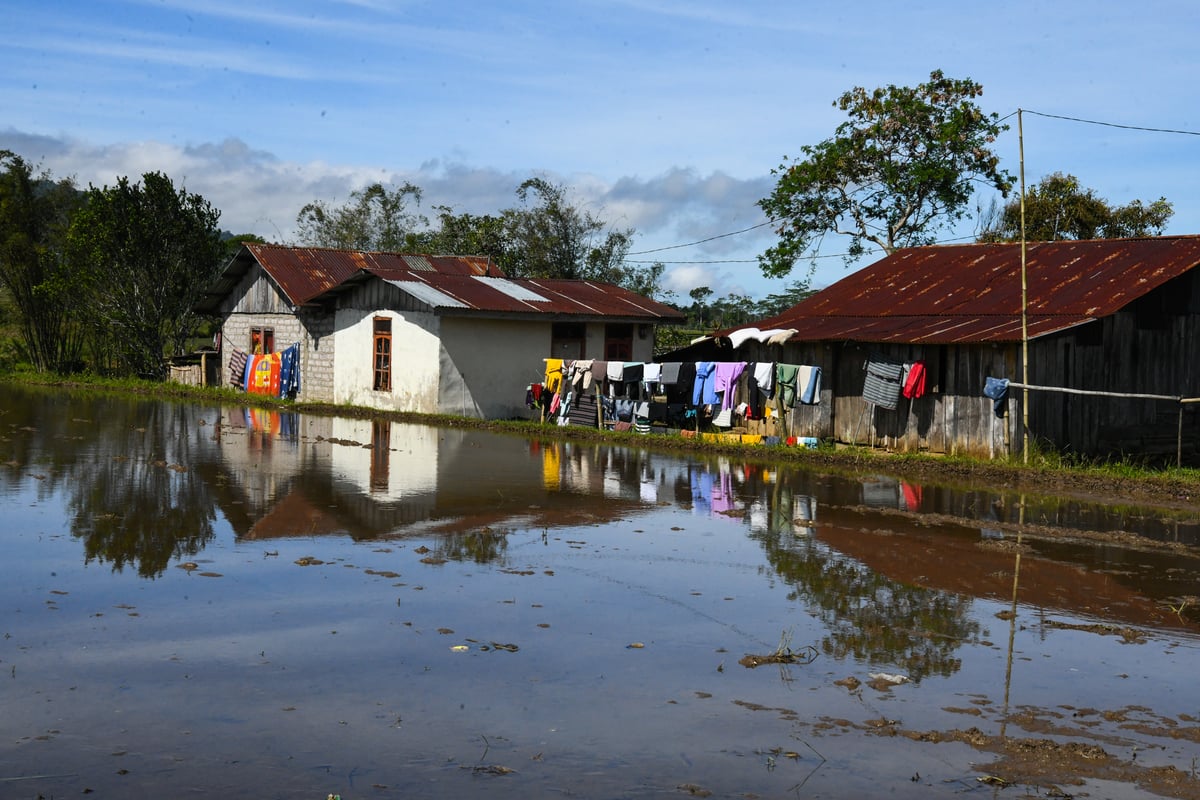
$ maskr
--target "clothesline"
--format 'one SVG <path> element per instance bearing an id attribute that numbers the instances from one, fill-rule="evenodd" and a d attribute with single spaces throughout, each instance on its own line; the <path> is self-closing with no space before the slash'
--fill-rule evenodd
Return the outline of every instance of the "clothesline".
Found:
<path id="1" fill-rule="evenodd" d="M 1009 381 L 1009 387 L 1083 395 L 1115 397 L 1125 398 L 1163 400 L 1182 403 L 1200 402 L 1200 398 L 1186 398 L 1175 395 L 1164 395 L 1140 393 L 1125 393 L 1108 391 L 1075 389 L 1063 387 L 1042 386 Z"/>

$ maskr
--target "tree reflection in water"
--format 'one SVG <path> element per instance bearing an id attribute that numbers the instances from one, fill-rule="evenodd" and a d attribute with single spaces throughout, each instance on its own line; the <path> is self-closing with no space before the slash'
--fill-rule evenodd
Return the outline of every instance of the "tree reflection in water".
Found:
<path id="1" fill-rule="evenodd" d="M 470 561 L 480 565 L 498 561 L 507 549 L 507 531 L 487 529 L 472 532 L 443 534 L 439 540 L 434 551 L 438 557 L 449 561 L 464 562 Z"/>
<path id="2" fill-rule="evenodd" d="M 768 561 L 780 578 L 792 587 L 789 598 L 804 601 L 830 629 L 819 645 L 824 653 L 838 659 L 850 657 L 873 664 L 891 664 L 915 681 L 930 675 L 948 676 L 961 668 L 961 659 L 955 655 L 960 645 L 978 637 L 982 626 L 969 615 L 971 597 L 898 583 L 835 551 L 810 536 L 798 536 L 792 508 L 799 499 L 786 486 L 777 486 L 772 498 L 771 524 L 749 535 L 762 544 Z"/>
<path id="3" fill-rule="evenodd" d="M 206 481 L 189 467 L 200 445 L 195 432 L 199 421 L 199 409 L 188 405 L 97 396 L 94 419 L 82 420 L 46 412 L 61 404 L 48 397 L 45 402 L 25 404 L 29 417 L 23 428 L 33 450 L 50 454 L 54 466 L 50 480 L 67 495 L 71 534 L 83 542 L 86 562 L 110 563 L 115 572 L 133 566 L 141 577 L 157 578 L 175 558 L 197 555 L 214 536 L 215 503 Z M 87 446 L 81 449 L 79 432 L 86 429 Z"/>

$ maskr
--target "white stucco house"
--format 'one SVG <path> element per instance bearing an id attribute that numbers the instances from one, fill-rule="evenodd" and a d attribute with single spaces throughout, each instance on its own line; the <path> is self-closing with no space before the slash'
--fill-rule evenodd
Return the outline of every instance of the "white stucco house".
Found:
<path id="1" fill-rule="evenodd" d="M 488 258 L 365 252 L 246 243 L 231 260 L 196 309 L 220 317 L 221 383 L 229 383 L 237 354 L 278 352 L 298 343 L 299 387 L 296 400 L 350 404 L 390 411 L 449 414 L 492 419 L 526 417 L 525 389 L 541 379 L 544 358 L 652 361 L 655 325 L 683 323 L 680 311 L 614 285 L 581 280 L 507 278 Z"/>

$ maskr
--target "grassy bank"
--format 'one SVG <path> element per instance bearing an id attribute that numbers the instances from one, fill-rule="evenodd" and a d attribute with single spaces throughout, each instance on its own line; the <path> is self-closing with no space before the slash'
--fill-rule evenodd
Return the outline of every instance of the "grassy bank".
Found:
<path id="1" fill-rule="evenodd" d="M 451 428 L 472 428 L 547 440 L 565 440 L 618 444 L 649 450 L 732 456 L 749 462 L 791 466 L 835 473 L 858 473 L 868 471 L 904 479 L 950 486 L 986 486 L 993 491 L 1010 491 L 1041 495 L 1066 495 L 1200 509 L 1200 470 L 1193 468 L 1153 467 L 1126 460 L 1092 461 L 1039 451 L 1032 453 L 1028 465 L 1017 459 L 988 460 L 920 453 L 897 453 L 866 447 L 824 443 L 816 449 L 706 441 L 678 436 L 605 431 L 577 426 L 560 426 L 520 420 L 484 420 L 451 416 L 379 411 L 355 406 L 296 402 L 250 394 L 239 390 L 130 379 L 110 379 L 87 376 L 64 377 L 17 371 L 0 376 L 5 382 L 82 391 L 120 393 L 186 401 L 267 408 L 330 416 L 379 418 Z"/>

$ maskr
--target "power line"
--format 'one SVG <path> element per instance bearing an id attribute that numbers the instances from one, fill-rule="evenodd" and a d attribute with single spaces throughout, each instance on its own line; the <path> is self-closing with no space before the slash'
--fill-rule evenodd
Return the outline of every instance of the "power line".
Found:
<path id="1" fill-rule="evenodd" d="M 1028 109 L 1019 109 L 998 120 L 1002 122 L 1022 112 L 1042 117 L 1129 130 L 1199 136 L 1200 132 L 1196 131 L 1129 125 L 1047 113 Z M 768 225 L 774 224 L 777 220 L 768 220 L 762 223 L 739 230 L 717 235 L 692 242 L 646 250 L 630 252 L 626 255 L 644 255 L 703 244 L 709 242 L 749 232 Z M 659 261 L 626 259 L 628 263 L 637 264 L 735 264 L 758 263 L 758 259 L 716 260 L 693 260 Z M 803 260 L 831 258 L 842 258 L 849 254 L 841 253 L 810 256 Z M 970 236 L 938 241 L 933 244 L 940 244 L 976 238 Z M 861 255 L 871 255 L 878 251 L 868 250 Z"/>
<path id="2" fill-rule="evenodd" d="M 692 246 L 748 232 L 774 223 L 774 220 L 767 220 L 767 221 L 744 229 L 723 234 L 717 235 L 693 242 L 647 250 L 631 252 L 627 255 L 641 255 Z M 671 262 L 674 263 L 687 263 L 685 262 Z"/>
<path id="3" fill-rule="evenodd" d="M 660 263 L 665 265 L 670 264 L 730 264 L 753 263 L 758 263 L 757 259 L 721 260 L 689 260 L 673 261 L 651 260 L 637 260 L 627 259 L 625 263 L 640 264 L 651 264 Z"/>
<path id="4" fill-rule="evenodd" d="M 1049 118 L 1117 128 L 1131 130 L 1200 136 L 1200 132 L 1184 130 L 1128 125 L 1053 114 L 1035 111 L 1028 109 L 1021 109 L 1026 113 Z"/>

